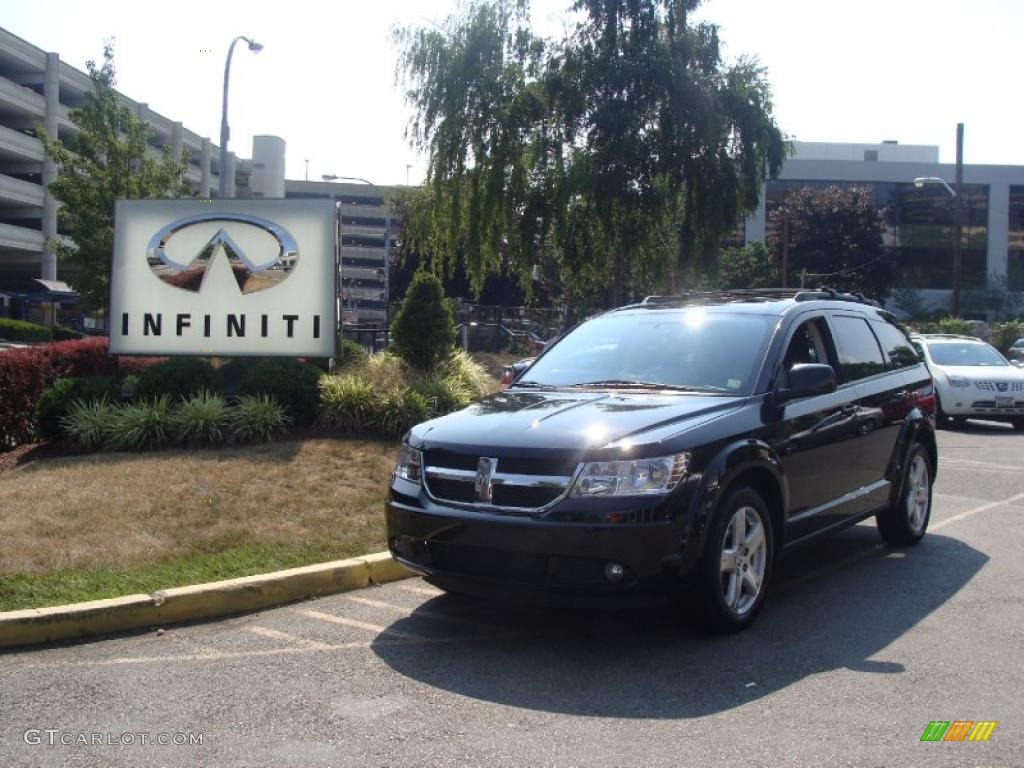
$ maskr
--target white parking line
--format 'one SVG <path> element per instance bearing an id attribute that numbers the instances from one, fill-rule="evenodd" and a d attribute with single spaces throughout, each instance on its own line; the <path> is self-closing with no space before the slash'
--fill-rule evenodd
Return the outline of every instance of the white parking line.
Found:
<path id="1" fill-rule="evenodd" d="M 399 613 L 405 615 L 458 623 L 479 624 L 469 619 L 417 608 L 412 613 L 408 608 L 381 601 L 349 595 L 343 595 L 344 600 L 367 606 Z"/>
<path id="2" fill-rule="evenodd" d="M 1024 467 L 1011 465 L 994 464 L 987 462 L 956 458 L 940 458 L 939 462 L 940 466 L 952 469 L 966 468 L 979 469 L 1005 470 L 1017 472 L 1024 472 Z"/>
<path id="3" fill-rule="evenodd" d="M 399 588 L 412 593 L 430 597 L 438 597 L 446 593 L 441 590 L 431 589 L 425 587 L 401 584 Z"/>
<path id="4" fill-rule="evenodd" d="M 281 640 L 297 646 L 300 646 L 314 650 L 326 650 L 331 648 L 330 645 L 296 636 L 285 632 L 255 625 L 245 627 L 246 630 L 254 634 L 271 639 Z"/>
<path id="5" fill-rule="evenodd" d="M 307 617 L 340 625 L 360 629 L 378 634 L 383 634 L 426 642 L 431 642 L 433 638 L 406 632 L 383 626 L 323 612 L 310 610 L 299 610 L 296 612 Z"/>
<path id="6" fill-rule="evenodd" d="M 944 519 L 930 526 L 930 530 L 938 530 L 961 520 L 997 507 L 1024 500 L 1024 492 L 1014 496 L 998 501 L 989 502 Z"/>

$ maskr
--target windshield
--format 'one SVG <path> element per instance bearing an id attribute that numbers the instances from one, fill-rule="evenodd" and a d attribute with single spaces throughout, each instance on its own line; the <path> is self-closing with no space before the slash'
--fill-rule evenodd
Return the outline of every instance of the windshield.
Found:
<path id="1" fill-rule="evenodd" d="M 601 317 L 584 323 L 565 337 L 531 367 L 515 386 L 593 386 L 622 387 L 651 385 L 697 391 L 749 394 L 759 370 L 767 340 L 778 318 L 769 316 L 707 312 L 699 307 L 682 311 L 653 311 L 647 314 L 618 314 Z"/>
<path id="2" fill-rule="evenodd" d="M 1007 362 L 993 349 L 987 345 L 975 343 L 932 342 L 928 344 L 931 357 L 935 364 L 947 366 L 1006 366 Z"/>

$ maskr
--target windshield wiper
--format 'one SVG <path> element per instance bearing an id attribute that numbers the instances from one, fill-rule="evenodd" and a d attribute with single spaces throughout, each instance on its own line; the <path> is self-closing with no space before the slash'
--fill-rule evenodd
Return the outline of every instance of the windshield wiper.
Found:
<path id="1" fill-rule="evenodd" d="M 530 381 L 516 381 L 509 385 L 509 388 L 526 388 L 549 389 L 553 389 L 554 385 Z"/>
<path id="2" fill-rule="evenodd" d="M 679 385 L 673 385 L 635 380 L 621 379 L 608 379 L 565 385 L 572 388 L 582 387 L 600 387 L 629 389 L 666 390 L 684 392 L 725 392 L 729 391 L 722 388 L 707 386 L 695 387 Z"/>

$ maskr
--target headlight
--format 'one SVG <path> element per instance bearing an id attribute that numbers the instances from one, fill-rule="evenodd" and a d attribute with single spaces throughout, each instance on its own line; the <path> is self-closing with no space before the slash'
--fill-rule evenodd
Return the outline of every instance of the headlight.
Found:
<path id="1" fill-rule="evenodd" d="M 590 462 L 585 464 L 573 488 L 572 496 L 629 496 L 662 495 L 672 492 L 686 474 L 690 457 L 690 453 L 680 453 L 671 456 L 633 460 Z"/>
<path id="2" fill-rule="evenodd" d="M 965 388 L 970 386 L 970 381 L 964 377 L 946 374 L 946 377 L 949 384 L 955 388 Z"/>
<path id="3" fill-rule="evenodd" d="M 420 451 L 403 444 L 399 450 L 397 462 L 394 474 L 395 477 L 407 480 L 418 484 L 422 482 L 422 455 Z"/>

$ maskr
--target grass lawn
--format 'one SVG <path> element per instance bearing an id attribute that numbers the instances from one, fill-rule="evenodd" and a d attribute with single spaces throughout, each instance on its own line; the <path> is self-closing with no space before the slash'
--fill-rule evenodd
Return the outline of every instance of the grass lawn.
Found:
<path id="1" fill-rule="evenodd" d="M 260 573 L 378 551 L 385 547 L 383 505 L 397 447 L 389 442 L 319 438 L 206 451 L 175 450 L 133 455 L 111 453 L 37 461 L 0 473 L 0 611 L 96 599 Z"/>

